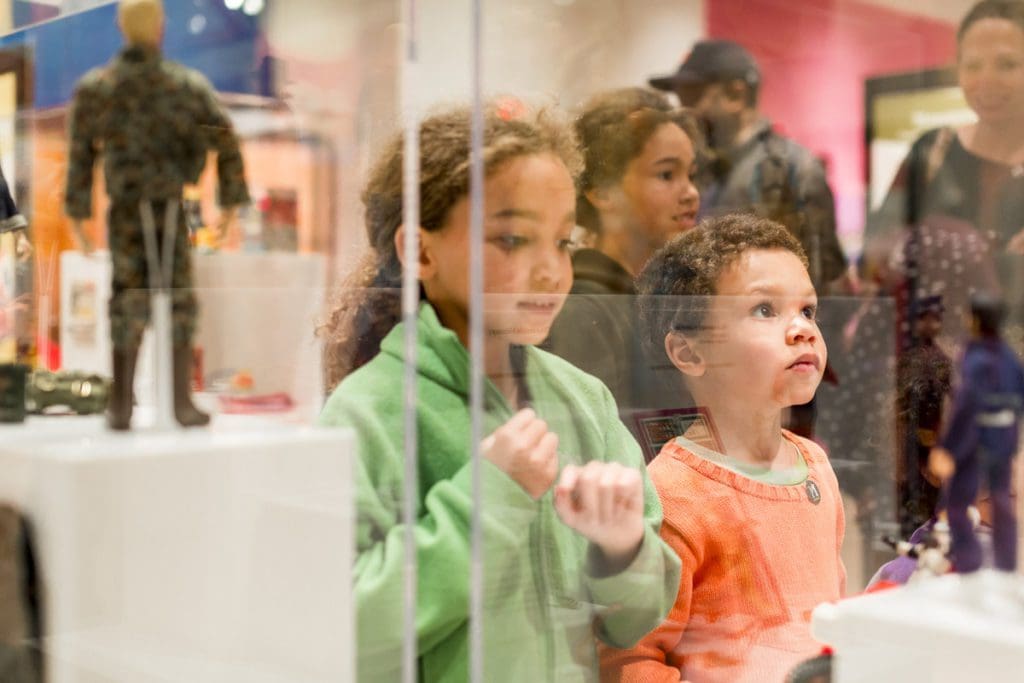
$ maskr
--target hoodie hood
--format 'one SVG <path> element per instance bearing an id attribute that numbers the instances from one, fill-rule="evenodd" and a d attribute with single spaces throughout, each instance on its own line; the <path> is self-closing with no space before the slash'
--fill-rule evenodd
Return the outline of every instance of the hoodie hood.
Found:
<path id="1" fill-rule="evenodd" d="M 468 351 L 454 332 L 442 325 L 434 308 L 429 303 L 423 302 L 420 308 L 417 324 L 417 362 L 418 375 L 422 378 L 439 385 L 468 399 L 470 366 L 470 359 Z M 381 343 L 381 353 L 391 356 L 403 363 L 405 359 L 405 350 L 404 325 L 399 323 L 388 334 Z"/>

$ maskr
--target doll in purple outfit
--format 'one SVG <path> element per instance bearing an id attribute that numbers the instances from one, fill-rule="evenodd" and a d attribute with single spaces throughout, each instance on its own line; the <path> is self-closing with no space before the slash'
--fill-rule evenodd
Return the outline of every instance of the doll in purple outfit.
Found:
<path id="1" fill-rule="evenodd" d="M 1018 429 L 1024 406 L 1024 371 L 1015 354 L 1000 337 L 1000 327 L 1006 308 L 1001 300 L 989 294 L 975 293 L 970 301 L 971 335 L 962 357 L 950 415 L 939 446 L 931 453 L 931 470 L 945 482 L 944 497 L 952 538 L 950 554 L 955 572 L 966 573 L 976 571 L 982 564 L 981 546 L 974 533 L 967 511 L 975 499 L 982 481 L 987 484 L 992 506 L 994 564 L 996 569 L 1011 572 L 1016 569 L 1017 547 L 1016 522 L 1011 495 L 1011 463 L 1018 447 Z"/>

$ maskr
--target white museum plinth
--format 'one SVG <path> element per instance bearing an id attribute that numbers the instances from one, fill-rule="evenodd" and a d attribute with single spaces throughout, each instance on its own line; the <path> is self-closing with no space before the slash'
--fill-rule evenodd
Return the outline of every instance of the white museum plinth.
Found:
<path id="1" fill-rule="evenodd" d="M 300 428 L 257 418 L 233 419 L 218 415 L 210 429 L 108 433 L 101 417 L 31 418 L 24 425 L 0 426 L 0 500 L 19 507 L 31 523 L 44 592 L 44 650 L 47 680 L 54 683 L 282 681 L 350 681 L 353 677 L 353 622 L 350 593 L 353 546 L 353 499 L 350 488 L 353 441 L 350 431 Z"/>

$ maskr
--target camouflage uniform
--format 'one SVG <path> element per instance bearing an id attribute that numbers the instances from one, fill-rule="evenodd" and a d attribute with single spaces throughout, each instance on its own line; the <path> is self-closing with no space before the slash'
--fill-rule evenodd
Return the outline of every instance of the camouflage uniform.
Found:
<path id="1" fill-rule="evenodd" d="M 159 240 L 163 244 L 164 211 L 168 201 L 180 202 L 184 184 L 197 182 L 210 148 L 218 152 L 218 203 L 228 207 L 249 202 L 241 154 L 230 120 L 219 105 L 211 85 L 200 73 L 164 59 L 158 51 L 131 45 L 106 65 L 87 73 L 78 84 L 72 104 L 69 135 L 70 147 L 65 204 L 66 215 L 78 220 L 91 217 L 93 166 L 98 153 L 103 155 L 106 189 L 111 201 L 107 225 L 113 265 L 113 282 L 110 309 L 112 339 L 115 349 L 138 347 L 149 316 L 148 271 L 139 204 L 143 199 L 151 201 Z M 192 288 L 188 234 L 183 211 L 179 210 L 171 283 L 175 346 L 188 345 L 194 332 L 197 308 Z"/>
<path id="2" fill-rule="evenodd" d="M 717 178 L 709 178 L 701 183 L 701 216 L 721 215 L 736 212 L 751 212 L 781 222 L 798 238 L 808 257 L 810 278 L 818 289 L 845 274 L 847 262 L 837 236 L 834 201 L 822 164 L 804 147 L 774 131 L 768 121 L 762 120 L 749 140 L 717 162 Z"/>

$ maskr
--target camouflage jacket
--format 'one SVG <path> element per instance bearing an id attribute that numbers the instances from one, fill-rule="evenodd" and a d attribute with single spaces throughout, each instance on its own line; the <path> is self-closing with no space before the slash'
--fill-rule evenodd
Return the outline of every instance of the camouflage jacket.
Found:
<path id="1" fill-rule="evenodd" d="M 769 122 L 762 120 L 753 136 L 745 143 L 717 162 L 718 169 L 717 178 L 709 178 L 701 188 L 701 213 L 706 216 L 738 212 L 750 212 L 778 221 L 783 224 L 797 237 L 808 256 L 810 273 L 815 286 L 821 286 L 845 274 L 847 261 L 838 239 L 833 195 L 827 181 L 823 166 L 808 150 L 792 140 L 773 131 Z"/>
<path id="2" fill-rule="evenodd" d="M 70 149 L 64 211 L 72 218 L 83 219 L 91 216 L 93 168 L 97 156 L 103 154 L 106 191 L 115 202 L 136 202 L 144 198 L 157 199 L 181 198 L 183 184 L 197 182 L 210 149 L 217 151 L 218 203 L 222 206 L 232 206 L 249 202 L 239 145 L 230 120 L 217 101 L 212 85 L 198 72 L 163 58 L 158 51 L 128 46 L 109 63 L 86 74 L 77 85 L 71 108 L 69 130 Z"/>

